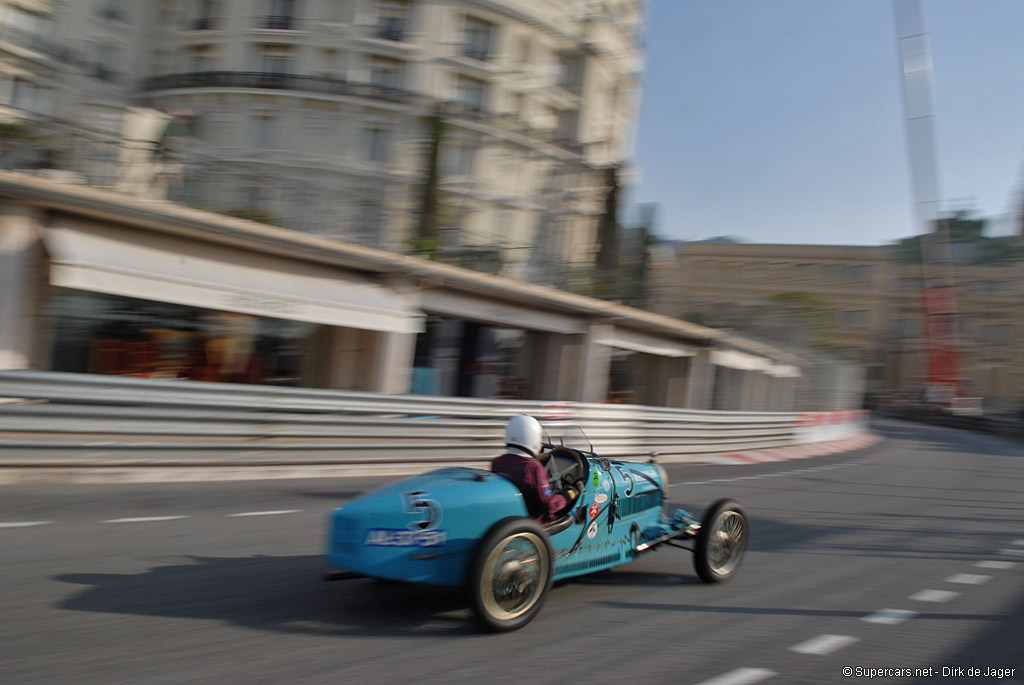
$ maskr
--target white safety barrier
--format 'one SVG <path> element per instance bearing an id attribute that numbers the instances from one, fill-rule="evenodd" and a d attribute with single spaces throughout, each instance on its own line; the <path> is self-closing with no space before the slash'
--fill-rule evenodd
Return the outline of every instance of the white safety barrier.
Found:
<path id="1" fill-rule="evenodd" d="M 851 410 L 847 411 L 815 412 L 801 412 L 796 415 L 796 424 L 794 434 L 794 444 L 802 444 L 841 440 L 857 436 L 866 432 L 869 419 L 869 412 L 865 410 Z"/>
<path id="2" fill-rule="evenodd" d="M 568 425 L 580 425 L 600 455 L 645 458 L 655 451 L 666 461 L 688 461 L 701 455 L 774 448 L 813 441 L 839 439 L 867 430 L 864 412 L 824 413 L 848 415 L 843 421 L 818 420 L 819 413 L 704 411 L 630 405 L 519 401 L 400 395 L 29 371 L 0 371 L 0 426 L 0 450 L 79 450 L 83 447 L 176 454 L 192 463 L 242 458 L 258 459 L 259 453 L 272 451 L 281 461 L 336 463 L 472 462 L 498 453 L 502 448 L 504 422 L 516 412 L 537 416 L 556 441 Z"/>

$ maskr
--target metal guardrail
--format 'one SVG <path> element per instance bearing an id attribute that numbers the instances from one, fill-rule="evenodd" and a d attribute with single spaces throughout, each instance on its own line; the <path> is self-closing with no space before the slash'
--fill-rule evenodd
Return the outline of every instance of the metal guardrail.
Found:
<path id="1" fill-rule="evenodd" d="M 1024 417 L 1018 418 L 983 416 L 957 415 L 947 411 L 925 406 L 908 406 L 884 408 L 878 410 L 879 415 L 911 421 L 983 433 L 1014 440 L 1024 440 Z"/>
<path id="2" fill-rule="evenodd" d="M 498 400 L 403 395 L 149 379 L 34 371 L 0 371 L 0 448 L 17 448 L 22 455 L 34 448 L 77 450 L 81 449 L 174 451 L 198 462 L 232 450 L 255 454 L 269 449 L 296 461 L 315 455 L 335 463 L 478 461 L 500 453 L 505 420 L 518 412 L 537 416 L 556 440 L 566 425 L 580 425 L 601 455 L 646 458 L 652 450 L 669 460 L 685 461 L 697 455 L 779 447 L 793 444 L 798 414 L 784 412 L 721 412 L 624 405 Z"/>

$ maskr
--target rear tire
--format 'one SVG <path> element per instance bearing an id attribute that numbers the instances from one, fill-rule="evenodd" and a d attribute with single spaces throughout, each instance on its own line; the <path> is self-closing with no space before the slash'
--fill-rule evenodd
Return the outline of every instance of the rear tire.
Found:
<path id="1" fill-rule="evenodd" d="M 725 581 L 733 575 L 743 557 L 749 536 L 749 525 L 743 509 L 734 500 L 720 499 L 707 510 L 697 535 L 694 551 L 694 566 L 697 574 L 705 583 L 716 583 Z"/>
<path id="2" fill-rule="evenodd" d="M 524 518 L 508 518 L 496 524 L 480 542 L 470 568 L 467 583 L 476 617 L 480 625 L 487 630 L 497 632 L 511 631 L 522 627 L 534 618 L 541 608 L 552 583 L 553 575 L 552 569 L 553 555 L 549 539 L 543 527 L 535 520 Z"/>

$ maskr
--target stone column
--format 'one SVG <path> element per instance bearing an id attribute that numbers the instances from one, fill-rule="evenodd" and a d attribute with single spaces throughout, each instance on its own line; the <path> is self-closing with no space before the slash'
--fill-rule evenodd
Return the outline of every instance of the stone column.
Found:
<path id="1" fill-rule="evenodd" d="M 416 338 L 416 333 L 403 333 L 381 332 L 376 335 L 376 350 L 372 360 L 372 373 L 369 391 L 391 394 L 405 394 L 411 392 L 412 372 L 414 361 Z"/>
<path id="2" fill-rule="evenodd" d="M 582 402 L 604 402 L 607 398 L 611 360 L 611 352 L 610 347 L 596 343 L 596 340 L 602 333 L 609 337 L 613 327 L 605 324 L 591 324 L 584 336 L 579 366 L 580 372 L 576 400 Z"/>
<path id="3" fill-rule="evenodd" d="M 0 369 L 26 369 L 40 365 L 41 360 L 34 359 L 34 342 L 39 339 L 38 292 L 36 277 L 41 253 L 36 212 L 28 207 L 5 203 L 0 206 Z"/>
<path id="4" fill-rule="evenodd" d="M 688 381 L 685 391 L 685 408 L 706 410 L 711 409 L 714 379 L 714 368 L 710 361 L 710 350 L 706 348 L 697 348 L 695 355 L 690 358 Z"/>

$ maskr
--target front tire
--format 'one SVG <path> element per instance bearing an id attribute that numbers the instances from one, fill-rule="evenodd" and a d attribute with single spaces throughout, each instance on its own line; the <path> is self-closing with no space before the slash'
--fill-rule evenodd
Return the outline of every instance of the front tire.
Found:
<path id="1" fill-rule="evenodd" d="M 706 513 L 697 536 L 694 551 L 694 564 L 697 575 L 706 583 L 723 582 L 733 575 L 741 561 L 746 548 L 749 535 L 749 526 L 743 509 L 735 501 L 723 499 L 714 503 Z"/>
<path id="2" fill-rule="evenodd" d="M 553 579 L 552 565 L 553 555 L 548 535 L 537 521 L 525 518 L 509 518 L 495 525 L 479 544 L 468 577 L 468 585 L 476 618 L 483 628 L 496 632 L 515 630 L 525 625 L 536 616 L 542 606 Z"/>

